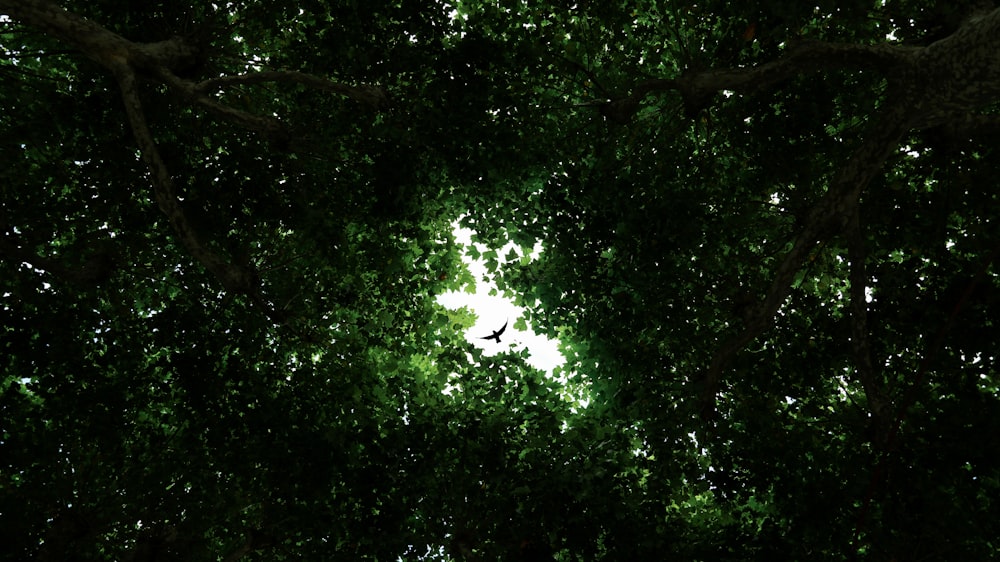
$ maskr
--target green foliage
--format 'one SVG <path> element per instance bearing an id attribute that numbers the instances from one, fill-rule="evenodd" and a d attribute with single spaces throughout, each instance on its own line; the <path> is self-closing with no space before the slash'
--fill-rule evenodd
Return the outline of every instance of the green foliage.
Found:
<path id="1" fill-rule="evenodd" d="M 208 111 L 147 74 L 139 85 L 144 114 L 195 234 L 211 251 L 254 273 L 255 290 L 231 292 L 190 252 L 160 210 L 113 74 L 46 29 L 0 20 L 0 460 L 0 529 L 11 560 L 563 560 L 988 559 L 997 555 L 1000 462 L 988 438 L 1000 432 L 996 345 L 1000 300 L 996 139 L 989 133 L 961 141 L 943 127 L 910 133 L 861 197 L 868 282 L 867 341 L 889 417 L 877 423 L 875 396 L 859 377 L 852 333 L 850 241 L 833 235 L 811 250 L 770 330 L 749 342 L 723 373 L 714 419 L 700 417 L 705 372 L 720 346 L 743 330 L 745 306 L 763 298 L 788 248 L 888 99 L 885 77 L 848 71 L 809 74 L 757 95 L 720 95 L 693 117 L 675 92 L 646 96 L 629 119 L 619 119 L 607 106 L 645 81 L 713 68 L 749 67 L 777 58 L 799 40 L 926 43 L 943 32 L 931 20 L 960 26 L 965 4 L 936 2 L 627 1 L 607 2 L 234 2 L 229 4 L 101 1 L 63 3 L 63 7 L 137 43 L 181 37 L 199 47 L 199 61 L 176 72 L 191 82 L 270 69 L 300 71 L 345 85 L 377 85 L 387 93 L 389 106 L 371 110 L 351 97 L 289 81 L 241 85 L 210 94 L 226 107 L 282 120 L 289 138 L 261 136 Z M 487 356 L 463 339 L 474 317 L 435 304 L 441 292 L 475 288 L 451 229 L 455 220 L 476 231 L 468 252 L 525 311 L 529 324 L 559 340 L 567 364 L 550 374 L 529 367 L 524 350 Z"/>

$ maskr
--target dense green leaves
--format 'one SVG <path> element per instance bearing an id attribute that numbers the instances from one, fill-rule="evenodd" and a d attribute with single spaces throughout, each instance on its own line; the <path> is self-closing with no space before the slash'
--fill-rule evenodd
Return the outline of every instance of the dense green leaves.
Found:
<path id="1" fill-rule="evenodd" d="M 59 25 L 47 0 L 0 0 L 0 159 L 0 527 L 11 560 L 561 560 L 988 559 L 997 555 L 1000 461 L 989 439 L 998 432 L 998 213 L 995 107 L 956 103 L 945 122 L 923 122 L 936 109 L 906 98 L 913 72 L 808 50 L 830 44 L 925 46 L 976 20 L 973 2 L 452 2 L 238 2 L 180 7 L 169 2 L 64 2 L 63 8 L 100 27 L 90 35 Z M 498 289 L 524 308 L 529 325 L 558 339 L 567 363 L 550 374 L 530 367 L 516 345 L 490 356 L 463 339 L 472 315 L 436 304 L 441 292 L 474 289 L 462 254 L 481 260 Z M 731 82 L 702 95 L 693 87 L 790 60 L 799 67 L 767 88 Z M 884 163 L 862 150 L 898 110 L 912 117 Z M 198 56 L 178 59 L 142 51 L 158 40 L 189 46 Z M 462 248 L 451 236 L 456 220 L 485 248 Z M 974 92 L 996 92 L 990 73 L 968 73 Z M 843 185 L 853 168 L 871 173 L 860 184 Z M 124 109 L 139 107 L 148 137 Z M 239 272 L 240 285 L 225 281 L 219 271 Z M 974 54 L 949 62 L 962 73 Z M 761 304 L 780 296 L 772 314 Z"/>

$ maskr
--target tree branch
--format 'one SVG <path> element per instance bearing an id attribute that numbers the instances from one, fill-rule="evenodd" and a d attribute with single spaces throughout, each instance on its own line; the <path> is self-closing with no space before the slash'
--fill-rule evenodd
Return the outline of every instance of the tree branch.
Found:
<path id="1" fill-rule="evenodd" d="M 186 99 L 200 106 L 224 120 L 253 131 L 260 133 L 273 140 L 280 141 L 287 140 L 290 135 L 284 124 L 276 118 L 257 115 L 220 103 L 211 97 L 208 92 L 238 85 L 248 85 L 269 82 L 288 82 L 299 83 L 325 91 L 329 91 L 344 95 L 375 109 L 382 107 L 389 101 L 381 88 L 366 85 L 355 87 L 344 85 L 304 73 L 291 71 L 265 71 L 240 75 L 216 77 L 197 83 L 180 78 L 168 69 L 160 68 L 155 76 Z"/>
<path id="2" fill-rule="evenodd" d="M 189 65 L 201 53 L 179 37 L 155 43 L 134 43 L 79 15 L 69 12 L 49 0 L 0 0 L 0 11 L 21 23 L 34 27 L 53 37 L 68 43 L 112 72 L 118 81 L 129 122 L 144 162 L 149 168 L 156 201 L 182 244 L 192 256 L 221 281 L 228 291 L 247 292 L 257 284 L 257 277 L 250 266 L 232 264 L 214 251 L 199 237 L 179 203 L 172 177 L 160 154 L 146 120 L 137 89 L 137 75 L 160 81 L 189 101 L 230 122 L 278 141 L 287 140 L 288 131 L 282 122 L 272 117 L 256 115 L 230 107 L 215 100 L 205 93 L 208 88 L 273 81 L 294 82 L 344 95 L 376 108 L 388 101 L 384 91 L 374 86 L 351 87 L 298 72 L 264 72 L 213 79 L 198 84 L 179 78 L 173 70 Z"/>
<path id="3" fill-rule="evenodd" d="M 789 295 L 796 275 L 812 250 L 817 244 L 845 231 L 855 213 L 859 196 L 870 180 L 880 173 L 883 163 L 892 154 L 902 137 L 911 128 L 906 105 L 893 105 L 877 119 L 863 142 L 834 177 L 827 192 L 812 208 L 790 251 L 786 254 L 777 268 L 771 285 L 762 302 L 749 311 L 743 331 L 725 342 L 715 354 L 707 372 L 701 401 L 702 416 L 709 417 L 714 413 L 714 403 L 721 375 L 731 359 L 748 343 L 769 329 L 773 324 L 775 315 Z"/>
<path id="4" fill-rule="evenodd" d="M 880 440 L 885 436 L 886 400 L 882 389 L 876 378 L 870 351 L 866 291 L 868 280 L 866 269 L 866 261 L 867 257 L 860 220 L 860 213 L 856 211 L 852 216 L 845 230 L 845 237 L 848 247 L 848 255 L 850 263 L 850 304 L 851 344 L 855 373 L 865 393 L 869 410 L 873 417 L 876 439 Z"/>
<path id="5" fill-rule="evenodd" d="M 921 120 L 911 119 L 911 127 L 919 129 L 937 125 L 996 100 L 1000 92 L 1000 62 L 997 55 L 1000 50 L 1000 9 L 994 9 L 971 18 L 953 34 L 926 47 L 906 46 L 886 44 L 864 45 L 815 41 L 798 41 L 790 45 L 785 54 L 777 59 L 754 67 L 707 70 L 688 70 L 676 79 L 647 81 L 637 84 L 630 95 L 613 101 L 609 105 L 616 120 L 627 120 L 637 111 L 641 100 L 650 92 L 679 91 L 688 115 L 693 116 L 706 107 L 717 92 L 724 91 L 752 94 L 771 89 L 794 77 L 821 71 L 844 69 L 871 70 L 889 79 L 891 85 L 909 99 L 913 113 L 922 115 Z"/>
<path id="6" fill-rule="evenodd" d="M 35 28 L 50 36 L 72 45 L 89 58 L 110 69 L 125 60 L 134 69 L 149 69 L 157 67 L 179 68 L 190 65 L 199 55 L 198 50 L 178 37 L 154 43 L 142 44 L 132 42 L 92 21 L 75 14 L 48 0 L 0 0 L 0 11 L 20 22 Z"/>
<path id="7" fill-rule="evenodd" d="M 863 45 L 814 41 L 800 41 L 790 47 L 785 55 L 775 60 L 755 67 L 698 71 L 688 70 L 676 79 L 662 79 L 646 81 L 636 85 L 629 96 L 610 102 L 633 113 L 638 109 L 639 103 L 647 94 L 675 90 L 680 92 L 688 115 L 693 116 L 706 107 L 717 92 L 730 91 L 751 94 L 767 90 L 796 76 L 822 71 L 848 68 L 874 70 L 888 76 L 908 59 L 918 48 L 883 44 L 873 45 Z"/>
<path id="8" fill-rule="evenodd" d="M 382 88 L 370 85 L 350 86 L 309 74 L 296 71 L 262 71 L 240 75 L 224 76 L 202 81 L 194 86 L 195 92 L 204 93 L 237 85 L 248 85 L 273 82 L 299 83 L 315 89 L 340 94 L 377 110 L 384 106 L 388 103 L 388 97 Z"/>
<path id="9" fill-rule="evenodd" d="M 168 220 L 181 242 L 191 255 L 219 279 L 228 291 L 239 292 L 248 292 L 254 284 L 255 275 L 250 271 L 229 263 L 207 246 L 197 234 L 179 203 L 171 174 L 161 156 L 147 124 L 136 87 L 136 75 L 125 63 L 115 69 L 129 121 L 143 160 L 149 168 L 157 204 Z"/>
<path id="10" fill-rule="evenodd" d="M 288 138 L 289 134 L 284 124 L 276 118 L 257 115 L 228 106 L 215 100 L 200 90 L 194 82 L 182 79 L 167 69 L 162 68 L 157 71 L 157 77 L 164 83 L 186 99 L 200 106 L 224 120 L 249 130 L 257 132 L 273 140 L 284 140 Z"/>
<path id="11" fill-rule="evenodd" d="M 187 99 L 229 122 L 279 140 L 287 138 L 288 133 L 280 121 L 271 117 L 256 115 L 227 106 L 205 94 L 210 88 L 221 88 L 236 84 L 249 84 L 278 81 L 300 83 L 318 89 L 343 95 L 376 109 L 385 105 L 388 100 L 384 90 L 375 86 L 349 86 L 300 72 L 269 71 L 211 79 L 198 84 L 180 78 L 174 73 L 175 69 L 189 66 L 199 55 L 198 50 L 179 38 L 152 43 L 135 43 L 108 30 L 96 23 L 66 10 L 47 0 L 0 0 L 0 9 L 15 19 L 72 45 L 103 66 L 114 71 L 124 65 L 137 72 L 157 78 Z"/>

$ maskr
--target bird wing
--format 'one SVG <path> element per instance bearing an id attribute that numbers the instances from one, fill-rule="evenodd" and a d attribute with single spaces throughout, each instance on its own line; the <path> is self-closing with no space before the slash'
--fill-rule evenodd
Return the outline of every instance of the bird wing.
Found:
<path id="1" fill-rule="evenodd" d="M 497 339 L 499 343 L 499 336 L 503 334 L 509 322 L 509 318 L 505 323 L 499 330 L 495 331 L 490 335 L 485 337 L 481 337 L 477 339 L 486 339 L 484 340 Z"/>

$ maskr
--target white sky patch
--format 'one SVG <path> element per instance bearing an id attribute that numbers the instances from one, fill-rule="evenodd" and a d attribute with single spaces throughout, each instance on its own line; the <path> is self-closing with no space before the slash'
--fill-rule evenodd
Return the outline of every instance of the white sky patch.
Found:
<path id="1" fill-rule="evenodd" d="M 472 294 L 460 291 L 445 293 L 436 298 L 438 303 L 449 309 L 466 307 L 476 315 L 478 322 L 464 334 L 467 341 L 484 350 L 484 354 L 489 356 L 510 350 L 528 349 L 530 355 L 527 362 L 534 367 L 551 374 L 554 368 L 566 362 L 558 350 L 558 342 L 536 334 L 529 329 L 525 331 L 514 329 L 514 323 L 522 316 L 523 308 L 514 305 L 512 301 L 500 295 L 492 282 L 482 281 L 487 276 L 484 260 L 474 260 L 466 253 L 463 259 L 477 282 L 476 292 Z M 455 226 L 454 234 L 458 243 L 467 246 L 471 245 L 472 230 Z M 480 339 L 503 327 L 505 320 L 508 324 L 499 344 L 492 340 Z M 516 247 L 512 242 L 497 252 L 500 258 Z M 488 248 L 477 243 L 478 248 L 484 253 Z M 537 247 L 533 253 L 539 252 Z"/>

